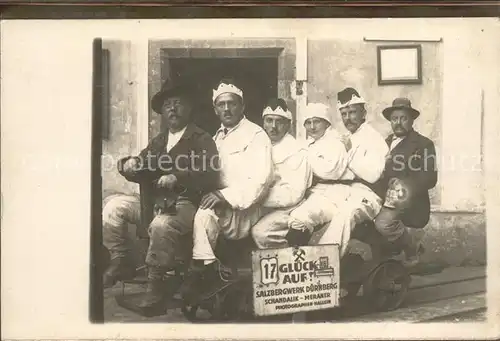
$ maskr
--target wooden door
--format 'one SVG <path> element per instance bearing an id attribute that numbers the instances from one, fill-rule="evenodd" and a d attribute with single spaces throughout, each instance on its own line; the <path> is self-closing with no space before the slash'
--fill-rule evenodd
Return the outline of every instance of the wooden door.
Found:
<path id="1" fill-rule="evenodd" d="M 295 39 L 251 39 L 217 40 L 204 41 L 200 40 L 174 40 L 154 41 L 150 42 L 149 99 L 155 94 L 165 82 L 174 82 L 183 77 L 191 77 L 198 86 L 197 90 L 199 100 L 197 104 L 197 122 L 208 131 L 213 133 L 220 124 L 211 107 L 211 91 L 218 81 L 219 77 L 236 76 L 242 80 L 245 88 L 245 98 L 247 114 L 251 120 L 257 123 L 261 123 L 261 114 L 267 100 L 271 97 L 277 96 L 285 99 L 294 117 L 296 116 L 296 103 L 290 92 L 290 87 L 295 78 Z M 157 134 L 162 128 L 162 117 L 150 110 L 149 138 Z M 295 134 L 295 125 L 292 123 L 292 133 Z M 187 60 L 192 60 L 191 65 Z"/>

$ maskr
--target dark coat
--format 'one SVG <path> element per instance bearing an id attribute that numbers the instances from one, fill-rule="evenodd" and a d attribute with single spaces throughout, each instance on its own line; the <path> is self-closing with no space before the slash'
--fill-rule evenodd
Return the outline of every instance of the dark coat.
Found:
<path id="1" fill-rule="evenodd" d="M 430 203 L 428 191 L 434 187 L 437 183 L 436 154 L 434 143 L 429 139 L 415 131 L 411 131 L 406 138 L 402 141 L 390 152 L 391 157 L 387 159 L 383 176 L 380 182 L 382 194 L 387 191 L 388 183 L 391 178 L 397 178 L 403 180 L 409 187 L 411 195 L 409 207 L 404 210 L 402 221 L 406 226 L 416 228 L 422 228 L 428 223 L 430 215 Z M 390 147 L 394 136 L 393 133 L 385 140 Z"/>
<path id="2" fill-rule="evenodd" d="M 140 164 L 140 169 L 134 176 L 130 176 L 122 171 L 123 165 L 130 157 L 121 159 L 118 164 L 118 171 L 129 180 L 141 184 L 141 201 L 147 200 L 148 211 L 152 210 L 151 198 L 156 204 L 160 203 L 171 195 L 166 189 L 159 189 L 154 186 L 154 181 L 158 180 L 162 175 L 172 174 L 177 177 L 177 185 L 184 189 L 182 196 L 197 206 L 203 195 L 218 188 L 219 180 L 218 154 L 216 145 L 211 136 L 205 131 L 193 124 L 188 124 L 184 133 L 176 145 L 167 153 L 166 148 L 168 140 L 168 132 L 162 132 L 152 139 L 144 150 L 136 157 Z"/>

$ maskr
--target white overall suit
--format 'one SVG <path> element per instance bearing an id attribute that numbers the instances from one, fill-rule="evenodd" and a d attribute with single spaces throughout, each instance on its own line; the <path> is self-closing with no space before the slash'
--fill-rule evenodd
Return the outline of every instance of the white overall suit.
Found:
<path id="1" fill-rule="evenodd" d="M 261 217 L 261 208 L 258 204 L 267 193 L 272 176 L 272 165 L 271 142 L 264 130 L 244 117 L 236 126 L 230 129 L 225 134 L 223 126 L 218 130 L 214 137 L 218 149 L 221 165 L 221 173 L 223 188 L 220 192 L 229 204 L 230 208 L 218 213 L 211 209 L 198 209 L 194 219 L 194 236 L 193 259 L 211 261 L 216 259 L 214 252 L 219 232 L 223 233 L 226 238 L 237 240 L 248 236 L 251 228 Z"/>
<path id="2" fill-rule="evenodd" d="M 367 123 L 363 123 L 350 137 L 352 145 L 351 149 L 347 152 L 347 167 L 339 180 L 354 180 L 352 184 L 333 184 L 332 208 L 335 212 L 325 232 L 319 240 L 317 244 L 340 244 L 341 256 L 345 254 L 351 231 L 357 223 L 375 218 L 382 206 L 382 199 L 367 186 L 376 182 L 381 176 L 385 166 L 385 158 L 388 152 L 388 147 L 382 135 Z"/>
<path id="3" fill-rule="evenodd" d="M 288 221 L 290 212 L 303 198 L 307 189 L 311 186 L 312 178 L 312 174 L 310 166 L 307 159 L 307 150 L 297 141 L 290 134 L 286 134 L 279 142 L 273 145 L 272 150 L 272 155 L 274 166 L 274 179 L 276 179 L 262 205 L 262 210 L 264 215 L 252 229 L 252 235 L 257 246 L 262 249 L 267 248 L 273 248 L 286 247 L 287 243 L 285 237 L 288 231 Z"/>

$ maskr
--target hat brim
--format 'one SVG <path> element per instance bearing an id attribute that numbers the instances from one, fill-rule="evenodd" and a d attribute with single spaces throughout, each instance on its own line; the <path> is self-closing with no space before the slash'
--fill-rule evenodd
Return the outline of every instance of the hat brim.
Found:
<path id="1" fill-rule="evenodd" d="M 413 119 L 416 119 L 420 114 L 421 113 L 417 110 L 416 109 L 405 106 L 392 106 L 383 110 L 382 115 L 388 120 L 390 120 L 390 116 L 393 111 L 396 110 L 404 110 L 410 113 Z"/>
<path id="2" fill-rule="evenodd" d="M 183 85 L 184 86 L 178 86 L 165 90 L 161 90 L 152 97 L 151 102 L 151 107 L 157 114 L 162 114 L 162 109 L 165 99 L 172 97 L 181 96 L 188 99 L 191 95 L 190 91 L 192 90 L 188 87 Z"/>

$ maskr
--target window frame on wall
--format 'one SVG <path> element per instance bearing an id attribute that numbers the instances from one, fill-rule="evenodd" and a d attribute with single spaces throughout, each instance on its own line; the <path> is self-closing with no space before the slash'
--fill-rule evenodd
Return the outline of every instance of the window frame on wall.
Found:
<path id="1" fill-rule="evenodd" d="M 418 84 L 422 84 L 422 48 L 421 44 L 403 44 L 397 45 L 391 44 L 393 45 L 377 45 L 377 71 L 378 85 L 395 85 Z M 415 64 L 416 72 L 416 78 L 410 78 L 404 77 L 392 79 L 383 79 L 383 66 L 382 55 L 385 50 L 416 50 L 416 66 Z"/>

